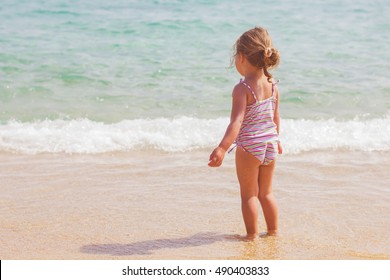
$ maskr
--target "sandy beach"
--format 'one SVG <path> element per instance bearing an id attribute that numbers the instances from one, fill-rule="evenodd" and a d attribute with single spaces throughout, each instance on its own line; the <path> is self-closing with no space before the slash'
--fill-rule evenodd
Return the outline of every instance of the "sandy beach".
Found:
<path id="1" fill-rule="evenodd" d="M 274 188 L 279 205 L 281 235 L 277 237 L 260 238 L 252 242 L 242 241 L 245 230 L 241 216 L 239 190 L 234 168 L 234 155 L 229 155 L 220 169 L 207 168 L 208 149 L 184 153 L 170 153 L 150 150 L 94 155 L 39 154 L 35 155 L 25 155 L 6 153 L 0 154 L 1 195 L 0 200 L 0 259 L 219 259 L 390 259 L 390 244 L 386 235 L 390 227 L 389 182 L 390 158 L 388 152 L 376 153 L 343 151 L 331 152 L 319 151 L 294 155 L 281 156 L 278 160 Z M 265 230 L 264 221 L 260 220 L 261 231 Z"/>

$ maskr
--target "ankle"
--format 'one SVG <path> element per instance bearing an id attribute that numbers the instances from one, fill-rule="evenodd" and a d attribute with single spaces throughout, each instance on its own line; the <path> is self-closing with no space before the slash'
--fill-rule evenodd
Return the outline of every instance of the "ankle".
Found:
<path id="1" fill-rule="evenodd" d="M 278 230 L 268 230 L 267 233 L 268 236 L 277 236 L 278 234 Z"/>
<path id="2" fill-rule="evenodd" d="M 247 233 L 246 238 L 245 239 L 249 240 L 253 240 L 257 238 L 258 234 L 259 233 Z"/>

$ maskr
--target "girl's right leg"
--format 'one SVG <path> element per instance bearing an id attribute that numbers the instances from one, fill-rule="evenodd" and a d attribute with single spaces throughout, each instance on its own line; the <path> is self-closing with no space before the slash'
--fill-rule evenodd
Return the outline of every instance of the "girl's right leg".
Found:
<path id="1" fill-rule="evenodd" d="M 236 168 L 238 180 L 239 180 L 241 197 L 241 205 L 243 217 L 247 233 L 247 237 L 251 239 L 256 237 L 258 234 L 258 205 L 259 185 L 258 187 L 259 169 L 260 161 L 251 154 L 245 151 L 241 148 L 237 146 L 236 157 Z"/>

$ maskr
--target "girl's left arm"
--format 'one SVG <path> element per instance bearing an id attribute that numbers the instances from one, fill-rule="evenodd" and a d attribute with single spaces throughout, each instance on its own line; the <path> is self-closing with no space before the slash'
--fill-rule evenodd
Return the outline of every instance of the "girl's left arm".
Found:
<path id="1" fill-rule="evenodd" d="M 279 107 L 279 101 L 280 97 L 279 95 L 279 91 L 277 87 L 274 87 L 277 89 L 275 90 L 276 96 L 276 105 L 274 115 L 274 123 L 275 123 L 277 127 L 277 132 L 279 136 L 280 133 L 280 124 Z M 280 141 L 278 141 L 278 153 L 281 154 L 282 154 L 283 150 Z"/>
<path id="2" fill-rule="evenodd" d="M 233 143 L 237 137 L 244 117 L 247 103 L 246 95 L 243 90 L 241 84 L 237 84 L 233 90 L 232 97 L 232 109 L 231 113 L 230 122 L 227 128 L 224 136 L 217 148 L 211 153 L 209 160 L 210 161 L 208 165 L 211 167 L 218 167 L 221 165 L 226 152 Z"/>

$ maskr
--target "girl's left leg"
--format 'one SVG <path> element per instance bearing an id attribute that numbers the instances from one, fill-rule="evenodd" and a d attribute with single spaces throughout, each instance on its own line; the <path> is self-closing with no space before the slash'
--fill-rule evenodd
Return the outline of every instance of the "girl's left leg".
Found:
<path id="1" fill-rule="evenodd" d="M 272 181 L 275 169 L 275 160 L 268 165 L 261 165 L 259 169 L 260 170 L 259 175 L 258 181 L 259 191 L 258 197 L 262 207 L 265 219 L 267 226 L 267 231 L 269 235 L 273 235 L 277 234 L 278 230 L 278 209 L 276 201 L 272 191 Z"/>
<path id="2" fill-rule="evenodd" d="M 241 205 L 243 217 L 247 233 L 247 238 L 255 238 L 258 234 L 258 201 L 259 189 L 258 185 L 259 169 L 260 161 L 251 154 L 245 151 L 241 148 L 237 146 L 236 157 L 236 168 L 238 180 L 239 180 L 241 197 Z"/>

